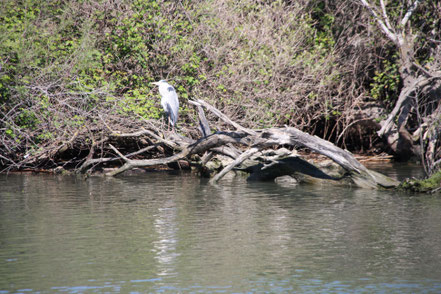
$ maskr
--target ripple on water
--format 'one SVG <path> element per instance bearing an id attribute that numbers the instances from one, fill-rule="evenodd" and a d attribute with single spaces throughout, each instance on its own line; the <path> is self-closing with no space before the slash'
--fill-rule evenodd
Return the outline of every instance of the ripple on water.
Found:
<path id="1" fill-rule="evenodd" d="M 208 185 L 205 180 L 186 174 L 147 173 L 113 178 L 92 177 L 87 180 L 67 176 L 21 175 L 0 176 L 0 293 L 31 292 L 169 292 L 244 292 L 361 293 L 380 292 L 391 293 L 435 292 L 440 291 L 441 261 L 441 200 L 433 197 L 409 197 L 388 192 L 356 189 L 303 186 L 286 187 L 273 183 L 247 183 L 239 179 L 224 181 L 216 186 Z"/>

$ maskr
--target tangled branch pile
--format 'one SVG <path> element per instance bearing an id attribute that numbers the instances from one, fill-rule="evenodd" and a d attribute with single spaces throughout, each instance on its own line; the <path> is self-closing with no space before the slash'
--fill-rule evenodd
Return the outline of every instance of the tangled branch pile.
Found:
<path id="1" fill-rule="evenodd" d="M 155 134 L 154 130 L 143 129 L 135 133 L 122 134 L 117 132 L 110 136 L 129 137 L 144 137 L 153 139 L 157 142 L 148 147 L 138 151 L 137 154 L 155 148 L 159 149 L 161 145 L 170 147 L 179 152 L 168 157 L 148 159 L 129 159 L 135 154 L 125 155 L 110 144 L 110 148 L 120 157 L 100 158 L 92 159 L 92 155 L 84 162 L 79 171 L 89 168 L 89 166 L 119 159 L 123 159 L 125 164 L 107 174 L 113 176 L 135 168 L 168 164 L 184 160 L 201 172 L 212 176 L 211 183 L 217 183 L 225 174 L 238 167 L 250 174 L 249 180 L 274 180 L 281 176 L 290 176 L 297 179 L 299 174 L 330 181 L 345 181 L 349 184 L 367 188 L 390 188 L 399 186 L 396 181 L 376 172 L 369 170 L 357 161 L 350 152 L 339 148 L 330 142 L 303 132 L 293 127 L 279 128 L 272 128 L 261 130 L 254 130 L 246 128 L 233 121 L 220 111 L 204 101 L 198 100 L 190 103 L 197 106 L 199 113 L 201 138 L 195 140 L 177 135 L 172 136 L 168 139 L 164 139 Z M 332 176 L 325 171 L 308 162 L 293 152 L 280 146 L 302 146 L 326 156 L 340 166 L 341 172 L 338 176 Z M 205 119 L 205 113 L 202 106 L 217 116 L 227 124 L 233 126 L 234 130 L 226 132 L 219 131 L 211 135 L 208 123 Z M 245 148 L 244 152 L 235 147 L 239 146 Z M 212 165 L 213 160 L 221 163 Z M 223 157 L 231 157 L 226 161 Z"/>

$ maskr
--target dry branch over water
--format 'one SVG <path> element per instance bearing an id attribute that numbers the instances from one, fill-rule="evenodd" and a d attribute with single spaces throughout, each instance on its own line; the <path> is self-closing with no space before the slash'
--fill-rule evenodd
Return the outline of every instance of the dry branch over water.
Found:
<path id="1" fill-rule="evenodd" d="M 221 153 L 218 147 L 231 148 L 229 144 L 241 146 L 244 151 L 236 158 L 227 164 L 223 165 L 219 172 L 212 177 L 210 183 L 216 183 L 227 173 L 236 168 L 242 167 L 242 170 L 247 170 L 255 173 L 260 171 L 249 167 L 243 168 L 242 163 L 261 151 L 271 149 L 275 155 L 282 146 L 301 146 L 328 157 L 343 168 L 345 172 L 344 177 L 338 178 L 329 176 L 319 168 L 312 165 L 308 166 L 316 171 L 317 178 L 330 179 L 336 181 L 350 178 L 355 186 L 374 188 L 385 188 L 396 187 L 398 183 L 384 176 L 369 170 L 357 161 L 352 154 L 323 139 L 310 135 L 292 127 L 266 129 L 262 130 L 251 130 L 237 124 L 217 109 L 204 101 L 199 100 L 192 103 L 198 106 L 203 106 L 224 121 L 233 126 L 236 130 L 227 132 L 217 132 L 193 141 L 175 134 L 171 137 L 172 143 L 168 140 L 161 140 L 167 142 L 171 146 L 178 146 L 179 152 L 171 156 L 163 158 L 142 160 L 130 159 L 111 145 L 112 150 L 125 161 L 124 165 L 117 169 L 108 173 L 109 176 L 114 176 L 131 169 L 141 167 L 145 167 L 171 163 L 184 159 L 191 159 L 192 155 L 202 156 L 208 152 Z M 284 175 L 293 175 L 293 169 L 298 173 L 312 175 L 309 170 L 304 170 L 298 162 L 292 162 L 293 167 L 284 174 L 276 173 L 272 179 Z M 271 163 L 275 165 L 287 165 L 286 158 L 299 156 L 284 153 Z M 151 132 L 144 130 L 131 135 L 152 134 Z M 259 160 L 255 157 L 257 164 L 261 164 L 268 159 Z M 199 167 L 207 169 L 207 161 L 204 165 Z M 198 117 L 205 117 L 203 113 Z M 118 134 L 127 136 L 130 134 Z M 304 163 L 303 159 L 298 160 Z M 201 107 L 198 111 L 203 111 Z"/>

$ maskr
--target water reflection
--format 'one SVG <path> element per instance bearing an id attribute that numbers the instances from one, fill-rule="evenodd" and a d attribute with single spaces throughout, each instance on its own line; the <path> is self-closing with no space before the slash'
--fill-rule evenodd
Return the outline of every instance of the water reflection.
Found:
<path id="1" fill-rule="evenodd" d="M 158 236 L 156 241 L 153 242 L 154 251 L 156 255 L 155 258 L 158 264 L 158 276 L 166 276 L 175 275 L 176 273 L 175 269 L 176 259 L 179 255 L 176 250 L 177 236 L 177 231 L 176 214 L 177 210 L 174 202 L 169 200 L 165 207 L 158 208 L 158 212 L 155 216 L 154 226 Z"/>
<path id="2" fill-rule="evenodd" d="M 434 197 L 415 197 L 371 190 L 305 186 L 284 187 L 273 183 L 248 183 L 238 178 L 222 182 L 219 186 L 209 186 L 204 180 L 185 174 L 150 173 L 116 178 L 92 177 L 86 181 L 76 177 L 16 175 L 0 178 L 0 292 L 46 291 L 67 292 L 229 292 L 359 292 L 412 292 L 425 290 L 435 292 L 440 289 L 441 235 L 441 199 Z"/>

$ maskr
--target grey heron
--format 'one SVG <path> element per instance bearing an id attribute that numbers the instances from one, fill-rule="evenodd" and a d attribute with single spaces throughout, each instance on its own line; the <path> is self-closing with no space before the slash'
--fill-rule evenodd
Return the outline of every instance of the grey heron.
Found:
<path id="1" fill-rule="evenodd" d="M 174 131 L 174 127 L 178 119 L 179 103 L 178 96 L 173 86 L 169 84 L 164 80 L 160 80 L 160 81 L 151 83 L 159 87 L 159 92 L 161 96 L 161 104 L 168 118 L 168 130 L 171 123 L 173 129 Z"/>

